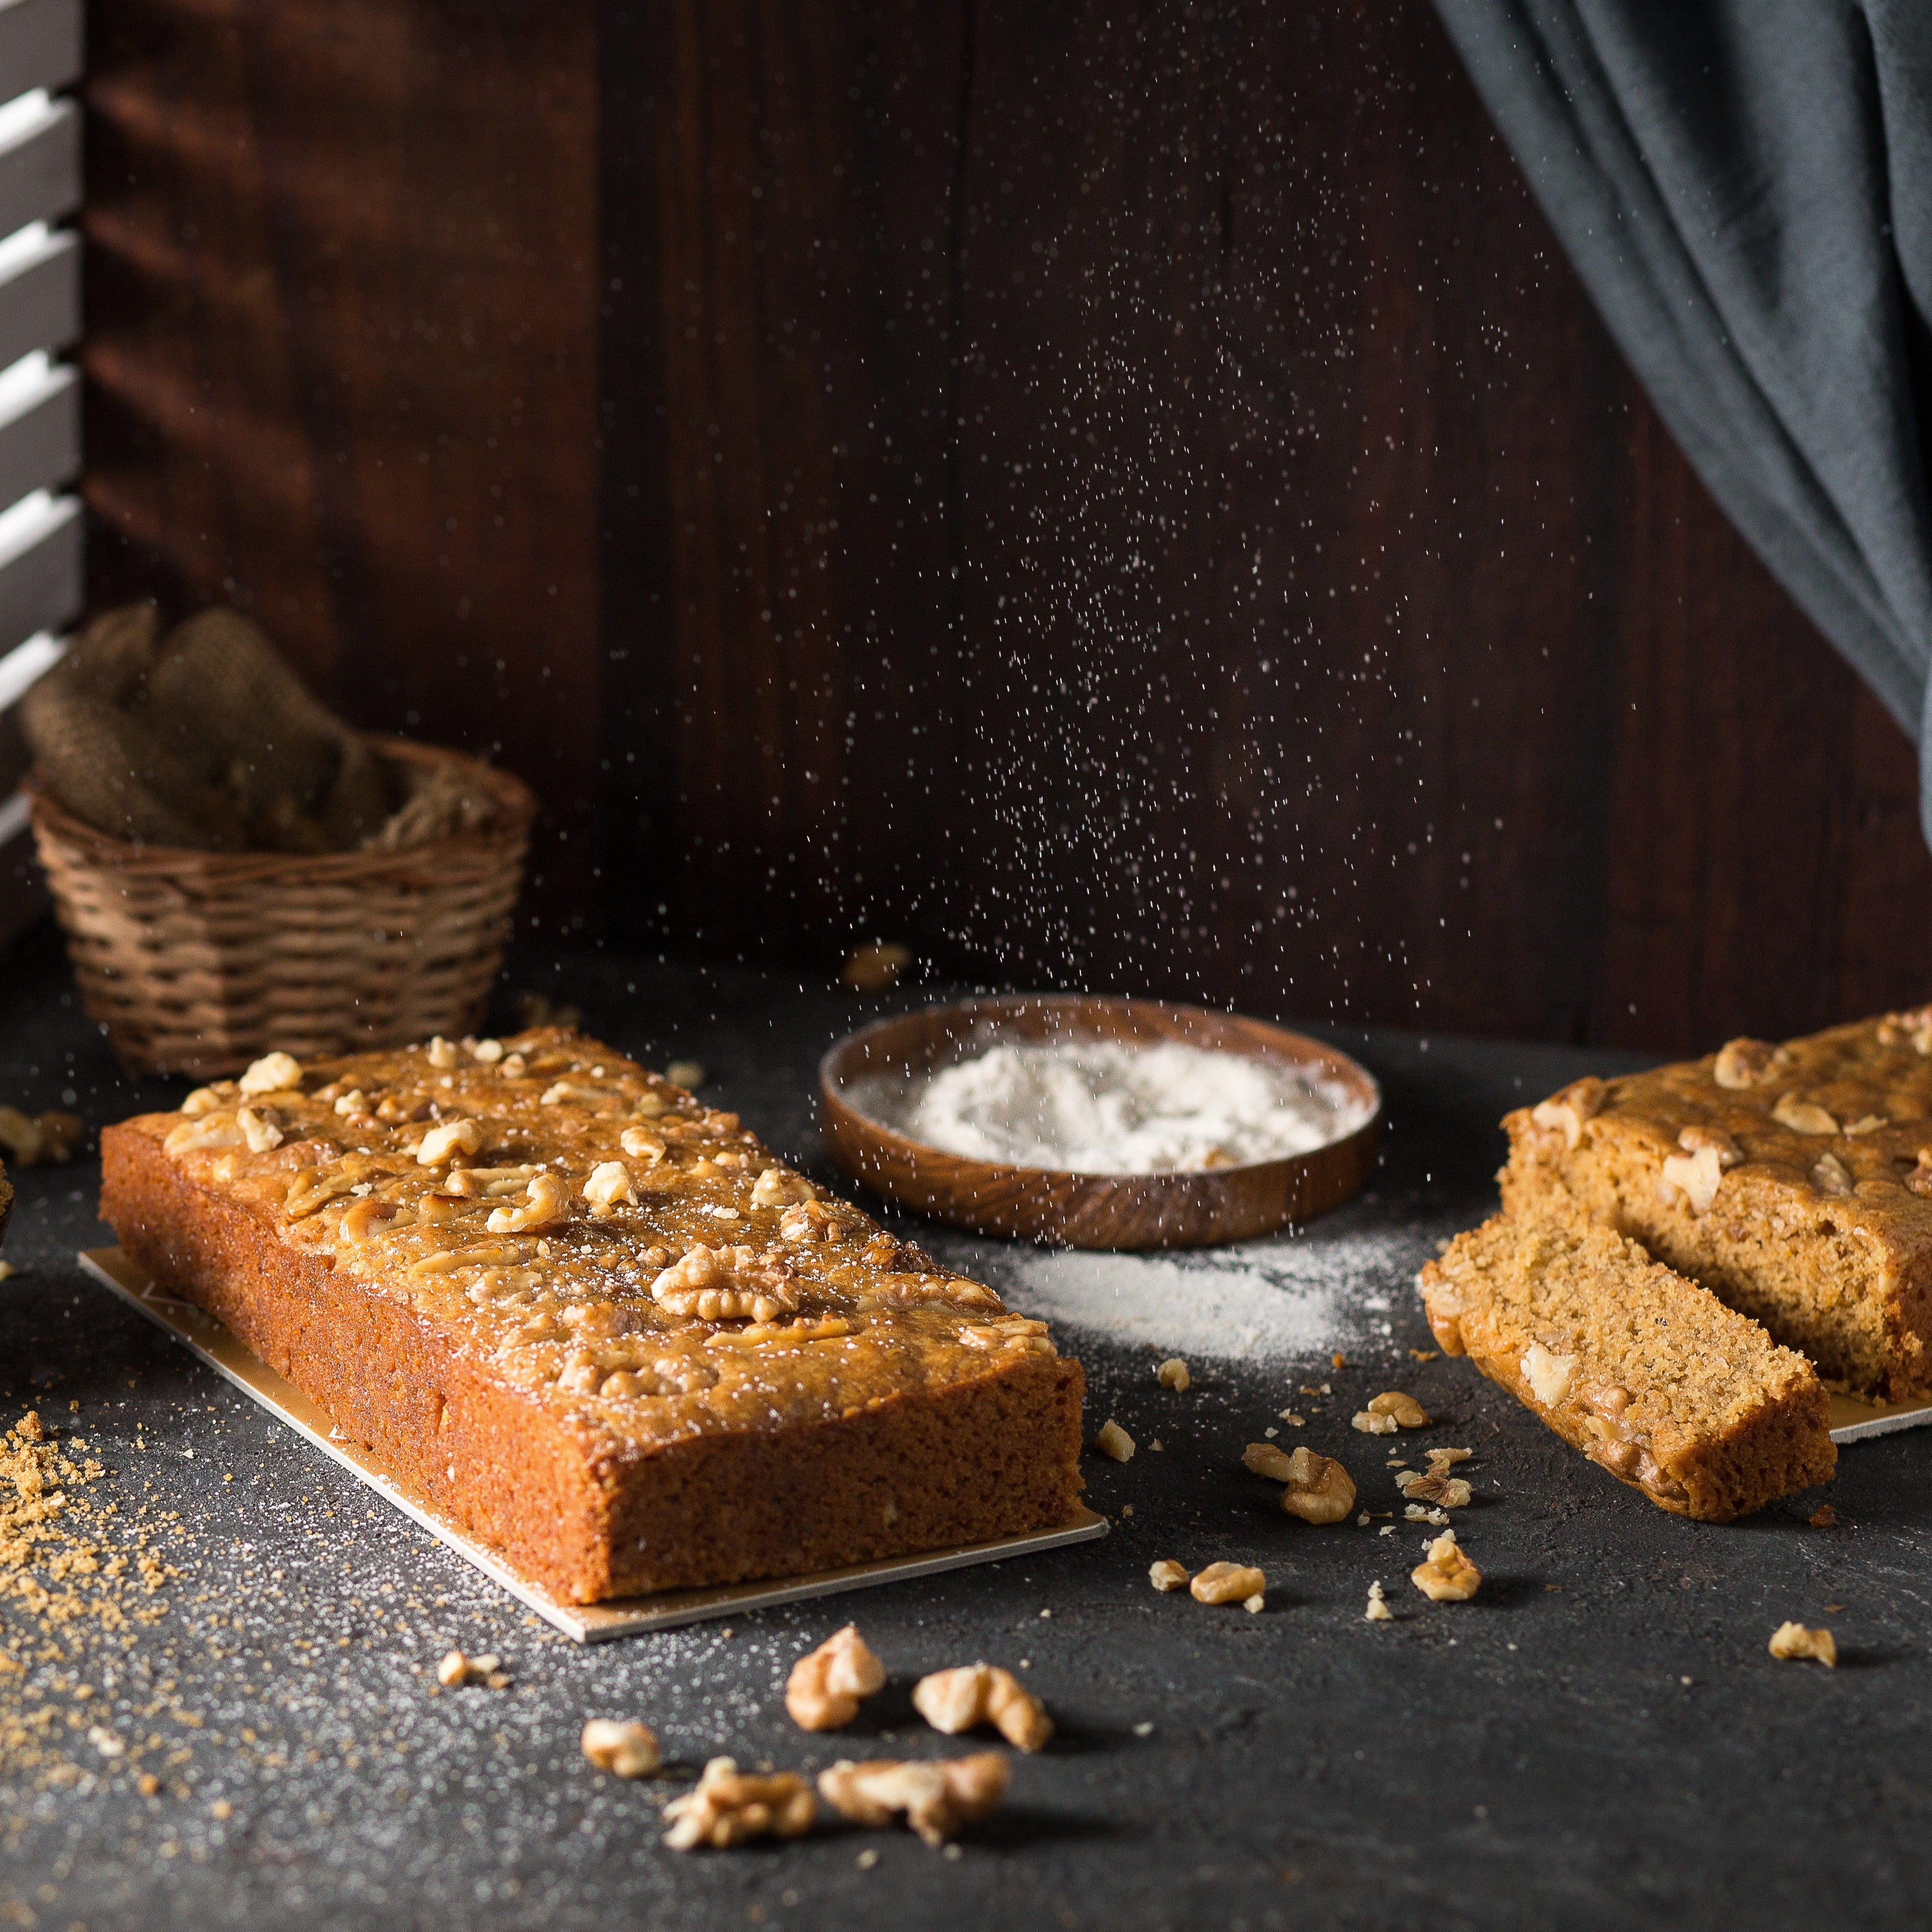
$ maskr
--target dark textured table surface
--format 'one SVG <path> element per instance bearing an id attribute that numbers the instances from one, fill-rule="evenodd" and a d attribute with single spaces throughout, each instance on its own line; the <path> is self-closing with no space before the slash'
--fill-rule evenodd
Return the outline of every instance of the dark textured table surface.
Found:
<path id="1" fill-rule="evenodd" d="M 1410 1358 L 1429 1342 L 1410 1282 L 1436 1241 L 1490 1205 L 1502 1110 L 1607 1058 L 1553 1049 L 1338 1033 L 1385 1081 L 1384 1164 L 1367 1196 L 1297 1235 L 1232 1252 L 1158 1258 L 1054 1255 L 919 1232 L 1055 1321 L 1089 1374 L 1089 1429 L 1115 1415 L 1142 1445 L 1127 1466 L 1088 1457 L 1089 1500 L 1115 1524 L 1098 1545 L 590 1650 L 554 1635 L 80 1274 L 74 1251 L 101 1241 L 90 1165 L 24 1171 L 0 1292 L 0 1424 L 32 1407 L 104 1466 L 86 1493 L 174 1571 L 127 1628 L 46 1628 L 1 1577 L 0 1714 L 47 1712 L 32 1768 L 0 1772 L 0 1926 L 896 1926 L 1290 1927 L 1906 1925 L 1932 1907 L 1932 1434 L 1900 1435 L 1844 1452 L 1830 1530 L 1807 1528 L 1816 1493 L 1721 1529 L 1666 1516 L 1583 1462 L 1463 1364 Z M 803 1840 L 694 1856 L 663 1848 L 657 1809 L 712 1754 L 787 1766 L 954 1749 L 914 1717 L 906 1693 L 918 1673 L 980 1658 L 1019 1667 L 1058 1721 L 1053 1745 L 1016 1766 L 1010 1804 L 948 1858 L 899 1834 L 822 1828 Z M 877 1004 L 745 974 L 705 974 L 588 957 L 515 975 L 582 1006 L 586 1026 L 649 1062 L 694 1057 L 710 1071 L 706 1094 L 824 1179 L 810 1102 L 818 1054 Z M 0 957 L 0 1104 L 74 1107 L 93 1126 L 180 1094 L 181 1084 L 130 1087 L 71 1000 L 59 958 L 44 937 Z M 1457 1524 L 1486 1582 L 1468 1605 L 1431 1606 L 1406 1581 L 1429 1531 L 1405 1521 L 1386 1461 L 1437 1442 L 1470 1446 L 1476 1499 Z M 854 1616 L 892 1676 L 849 1732 L 808 1737 L 785 1717 L 781 1688 L 793 1658 Z M 1316 1531 L 1286 1519 L 1239 1456 L 1268 1426 L 1345 1460 L 1382 1522 Z M 630 1784 L 593 1773 L 577 1744 L 590 1714 L 644 1717 L 681 1771 Z M 1262 1615 L 1154 1593 L 1149 1562 L 1246 1558 L 1269 1577 Z M 1348 1426 L 1364 1399 L 1389 1386 L 1412 1390 L 1436 1421 L 1396 1448 Z M 514 1688 L 434 1694 L 434 1665 L 451 1646 L 502 1656 Z M 1772 1660 L 1766 1639 L 1788 1617 L 1836 1630 L 1839 1668 Z M 1193 1388 L 1162 1390 L 1153 1366 L 1173 1352 L 1191 1360 Z M 1381 1580 L 1396 1619 L 1364 1620 L 1368 1584 Z"/>

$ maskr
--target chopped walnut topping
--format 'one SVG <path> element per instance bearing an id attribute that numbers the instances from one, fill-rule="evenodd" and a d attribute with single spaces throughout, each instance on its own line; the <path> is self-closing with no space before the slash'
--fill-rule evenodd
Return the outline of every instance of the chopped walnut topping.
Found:
<path id="1" fill-rule="evenodd" d="M 1906 1177 L 1905 1184 L 1909 1190 L 1922 1196 L 1932 1195 L 1932 1147 L 1922 1147 L 1917 1150 L 1916 1168 Z"/>
<path id="2" fill-rule="evenodd" d="M 187 1118 L 194 1118 L 223 1107 L 231 1106 L 239 1092 L 236 1082 L 224 1081 L 194 1090 L 184 1100 L 179 1111 Z"/>
<path id="3" fill-rule="evenodd" d="M 456 1067 L 459 1061 L 458 1050 L 453 1042 L 440 1035 L 432 1038 L 425 1050 L 427 1059 L 430 1065 L 440 1071 L 447 1072 Z"/>
<path id="4" fill-rule="evenodd" d="M 1157 1379 L 1162 1387 L 1174 1392 L 1184 1392 L 1190 1386 L 1191 1377 L 1187 1364 L 1180 1358 L 1172 1358 L 1162 1361 L 1156 1370 Z"/>
<path id="5" fill-rule="evenodd" d="M 596 1166 L 583 1187 L 584 1198 L 594 1207 L 608 1208 L 621 1204 L 635 1204 L 637 1198 L 628 1172 L 620 1162 L 605 1162 Z"/>
<path id="6" fill-rule="evenodd" d="M 1021 1350 L 1052 1354 L 1055 1352 L 1046 1324 L 1028 1317 L 1012 1315 L 995 1321 L 963 1326 L 959 1331 L 959 1340 L 971 1347 L 994 1349 Z M 994 1308 L 1002 1306 L 992 1291 L 968 1282 L 952 1280 L 936 1285 L 937 1292 L 932 1297 L 980 1306 L 989 1301 Z"/>
<path id="7" fill-rule="evenodd" d="M 1193 1578 L 1189 1588 L 1196 1601 L 1216 1606 L 1246 1601 L 1264 1593 L 1265 1578 L 1259 1568 L 1219 1561 L 1206 1567 Z"/>
<path id="8" fill-rule="evenodd" d="M 640 1778 L 659 1769 L 662 1761 L 658 1738 L 647 1726 L 640 1722 L 593 1718 L 585 1724 L 580 1738 L 584 1756 L 600 1770 L 628 1779 Z"/>
<path id="9" fill-rule="evenodd" d="M 652 1283 L 651 1294 L 658 1304 L 674 1316 L 712 1322 L 748 1318 L 759 1322 L 774 1322 L 781 1313 L 797 1312 L 800 1294 L 783 1258 L 743 1246 L 711 1248 L 700 1244 L 691 1248 L 678 1262 L 661 1273 Z"/>
<path id="10" fill-rule="evenodd" d="M 1889 1124 L 1886 1117 L 1876 1114 L 1867 1114 L 1846 1125 L 1842 1130 L 1846 1137 L 1856 1137 L 1880 1130 Z"/>
<path id="11" fill-rule="evenodd" d="M 1606 1094 L 1605 1083 L 1594 1076 L 1586 1076 L 1532 1109 L 1532 1122 L 1540 1129 L 1562 1132 L 1567 1147 L 1573 1150 L 1579 1144 L 1586 1124 L 1602 1111 Z"/>
<path id="12" fill-rule="evenodd" d="M 1745 1090 L 1781 1066 L 1789 1060 L 1785 1049 L 1747 1036 L 1729 1041 L 1714 1057 L 1712 1074 L 1718 1084 L 1730 1090 Z"/>
<path id="13" fill-rule="evenodd" d="M 250 1152 L 258 1154 L 268 1152 L 282 1144 L 284 1136 L 280 1126 L 268 1110 L 243 1107 L 238 1109 L 235 1118 Z"/>
<path id="14" fill-rule="evenodd" d="M 1773 1657 L 1782 1660 L 1814 1659 L 1830 1667 L 1835 1667 L 1838 1654 L 1834 1634 L 1828 1628 L 1810 1629 L 1796 1622 L 1787 1622 L 1780 1625 L 1768 1641 L 1768 1651 Z"/>
<path id="15" fill-rule="evenodd" d="M 484 1128 L 480 1122 L 470 1118 L 458 1118 L 442 1122 L 430 1127 L 418 1144 L 416 1159 L 421 1166 L 437 1166 L 453 1160 L 458 1154 L 472 1156 L 481 1149 L 484 1142 Z"/>
<path id="16" fill-rule="evenodd" d="M 1434 1601 L 1466 1600 L 1475 1595 L 1482 1580 L 1480 1571 L 1460 1548 L 1454 1530 L 1445 1530 L 1430 1546 L 1426 1561 L 1412 1571 L 1412 1581 L 1421 1592 Z"/>
<path id="17" fill-rule="evenodd" d="M 1005 1795 L 1010 1774 L 1009 1761 L 998 1753 L 987 1752 L 958 1759 L 920 1762 L 842 1760 L 819 1774 L 818 1790 L 826 1802 L 844 1816 L 860 1825 L 874 1828 L 885 1825 L 898 1812 L 928 1846 L 937 1846 L 951 1840 L 962 1826 L 981 1820 L 995 1810 Z"/>
<path id="18" fill-rule="evenodd" d="M 1400 1428 L 1411 1430 L 1429 1426 L 1430 1418 L 1414 1398 L 1402 1391 L 1390 1391 L 1377 1395 L 1366 1404 L 1366 1413 L 1393 1417 Z"/>
<path id="19" fill-rule="evenodd" d="M 1149 1580 L 1154 1589 L 1162 1593 L 1170 1593 L 1186 1588 L 1190 1580 L 1190 1574 L 1182 1564 L 1171 1559 L 1160 1559 L 1150 1565 Z"/>
<path id="20" fill-rule="evenodd" d="M 854 1624 L 847 1624 L 794 1664 L 789 1675 L 785 1695 L 786 1710 L 800 1728 L 812 1732 L 842 1727 L 857 1715 L 861 1701 L 882 1688 L 886 1678 L 884 1666 L 862 1640 Z"/>
<path id="21" fill-rule="evenodd" d="M 817 1198 L 812 1184 L 802 1176 L 775 1166 L 767 1167 L 760 1173 L 752 1190 L 751 1204 L 755 1209 L 800 1204 Z"/>
<path id="22" fill-rule="evenodd" d="M 520 1165 L 514 1166 L 454 1169 L 449 1175 L 445 1185 L 451 1193 L 462 1198 L 502 1198 L 522 1194 L 539 1170 L 532 1166 Z"/>
<path id="23" fill-rule="evenodd" d="M 1772 1118 L 1794 1131 L 1808 1136 L 1836 1135 L 1840 1130 L 1835 1118 L 1823 1107 L 1789 1092 L 1780 1097 L 1773 1110 Z"/>
<path id="24" fill-rule="evenodd" d="M 814 1200 L 800 1203 L 788 1207 L 782 1217 L 778 1231 L 781 1239 L 789 1242 L 838 1241 L 844 1232 L 838 1220 L 820 1202 Z"/>
<path id="25" fill-rule="evenodd" d="M 222 1111 L 206 1113 L 171 1129 L 164 1143 L 164 1151 L 171 1158 L 194 1151 L 242 1147 L 245 1142 L 245 1136 L 233 1112 Z"/>
<path id="26" fill-rule="evenodd" d="M 913 1691 L 914 1706 L 934 1729 L 952 1736 L 984 1724 L 991 1724 L 1016 1748 L 1029 1754 L 1040 1750 L 1052 1736 L 1054 1726 L 1040 1700 L 1025 1690 L 1010 1672 L 981 1664 L 934 1672 L 920 1679 Z"/>
<path id="27" fill-rule="evenodd" d="M 1556 1355 L 1540 1343 L 1532 1343 L 1524 1355 L 1520 1366 L 1521 1374 L 1538 1402 L 1544 1408 L 1552 1408 L 1564 1400 L 1568 1393 L 1576 1364 L 1576 1357 Z"/>
<path id="28" fill-rule="evenodd" d="M 1472 1498 L 1470 1486 L 1465 1479 L 1446 1476 L 1433 1469 L 1426 1473 L 1406 1469 L 1396 1474 L 1396 1486 L 1405 1498 L 1412 1502 L 1450 1509 L 1466 1506 Z"/>
<path id="29" fill-rule="evenodd" d="M 816 1799 L 802 1779 L 791 1772 L 760 1776 L 740 1774 L 734 1760 L 722 1756 L 709 1760 L 695 1788 L 666 1805 L 663 1816 L 673 1825 L 664 1842 L 673 1849 L 727 1848 L 766 1834 L 792 1838 L 808 1830 L 816 1818 Z"/>
<path id="30" fill-rule="evenodd" d="M 1130 1434 L 1114 1420 L 1108 1419 L 1096 1436 L 1095 1446 L 1103 1454 L 1118 1462 L 1125 1463 L 1135 1454 L 1136 1445 Z"/>
<path id="31" fill-rule="evenodd" d="M 501 1041 L 493 1038 L 485 1038 L 470 1042 L 470 1049 L 475 1060 L 485 1065 L 495 1065 L 504 1058 L 505 1049 Z"/>
<path id="32" fill-rule="evenodd" d="M 542 1170 L 532 1175 L 527 1184 L 524 1204 L 521 1206 L 503 1206 L 492 1210 L 484 1226 L 490 1233 L 526 1232 L 553 1227 L 566 1221 L 570 1210 L 567 1186 L 559 1176 Z"/>
<path id="33" fill-rule="evenodd" d="M 1718 1190 L 1724 1174 L 1741 1162 L 1744 1156 L 1731 1137 L 1720 1130 L 1697 1125 L 1684 1126 L 1678 1137 L 1682 1154 L 1666 1156 L 1661 1168 L 1661 1184 L 1668 1200 L 1670 1190 L 1680 1190 L 1688 1197 L 1694 1212 L 1700 1215 L 1707 1212 Z"/>
<path id="34" fill-rule="evenodd" d="M 1393 1615 L 1386 1601 L 1383 1586 L 1378 1581 L 1372 1582 L 1369 1587 L 1366 1605 L 1364 1612 L 1364 1620 L 1372 1622 L 1393 1621 Z"/>
<path id="35" fill-rule="evenodd" d="M 239 1093 L 244 1096 L 298 1090 L 304 1072 L 299 1061 L 285 1052 L 274 1052 L 255 1060 L 242 1076 L 238 1084 Z"/>
<path id="36" fill-rule="evenodd" d="M 1834 1197 L 1848 1197 L 1854 1192 L 1854 1184 L 1849 1170 L 1836 1155 L 1828 1150 L 1821 1154 L 1812 1168 L 1812 1180 L 1820 1192 Z"/>

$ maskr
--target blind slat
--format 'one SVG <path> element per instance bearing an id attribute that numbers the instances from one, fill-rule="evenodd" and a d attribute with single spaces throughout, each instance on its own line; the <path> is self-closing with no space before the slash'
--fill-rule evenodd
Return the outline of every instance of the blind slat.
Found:
<path id="1" fill-rule="evenodd" d="M 45 521 L 14 554 L 0 560 L 0 651 L 7 650 L 39 632 L 62 630 L 80 615 L 83 602 L 83 524 L 77 499 L 58 498 L 48 506 Z"/>
<path id="2" fill-rule="evenodd" d="M 79 472 L 80 448 L 80 385 L 77 370 L 68 365 L 52 364 L 10 406 L 0 403 L 0 506 L 10 506 L 33 490 L 52 488 L 69 482 Z"/>
<path id="3" fill-rule="evenodd" d="M 78 236 L 70 232 L 50 232 L 0 275 L 0 369 L 9 366 L 32 350 L 63 348 L 76 340 L 80 329 L 80 247 Z"/>
<path id="4" fill-rule="evenodd" d="M 55 220 L 75 211 L 81 200 L 81 112 L 76 102 L 68 99 L 49 102 L 44 116 L 0 146 L 0 236 L 10 234 L 33 220 Z"/>
<path id="5" fill-rule="evenodd" d="M 82 71 L 82 24 L 81 0 L 0 0 L 0 100 L 10 100 L 34 88 L 58 88 L 74 83 Z"/>

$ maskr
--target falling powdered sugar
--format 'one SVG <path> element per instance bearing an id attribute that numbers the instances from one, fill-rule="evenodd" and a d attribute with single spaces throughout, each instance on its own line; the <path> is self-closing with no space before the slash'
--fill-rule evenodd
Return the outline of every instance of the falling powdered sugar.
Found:
<path id="1" fill-rule="evenodd" d="M 1169 1042 L 1143 1046 L 1109 1040 L 1003 1042 L 974 1058 L 911 1080 L 880 1076 L 856 1084 L 850 1097 L 862 1112 L 910 1138 L 954 1154 L 1007 1166 L 1099 1174 L 1190 1172 L 1275 1160 L 1310 1150 L 1351 1133 L 1363 1119 L 1361 1105 L 1337 1083 L 1241 1055 Z"/>

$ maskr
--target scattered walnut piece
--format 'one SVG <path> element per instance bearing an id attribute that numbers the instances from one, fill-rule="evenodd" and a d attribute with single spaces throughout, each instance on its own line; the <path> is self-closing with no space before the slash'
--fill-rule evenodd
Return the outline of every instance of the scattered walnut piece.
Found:
<path id="1" fill-rule="evenodd" d="M 656 1735 L 640 1722 L 598 1718 L 587 1721 L 583 1729 L 580 1742 L 584 1756 L 598 1769 L 628 1779 L 644 1776 L 661 1768 L 662 1753 Z"/>
<path id="2" fill-rule="evenodd" d="M 1364 1410 L 1353 1415 L 1351 1420 L 1352 1427 L 1363 1432 L 1379 1435 L 1395 1435 L 1400 1426 L 1393 1415 L 1378 1414 Z"/>
<path id="3" fill-rule="evenodd" d="M 1184 1391 L 1190 1386 L 1191 1377 L 1188 1366 L 1184 1359 L 1176 1357 L 1163 1360 L 1156 1369 L 1157 1378 L 1162 1387 L 1178 1393 Z"/>
<path id="4" fill-rule="evenodd" d="M 1288 1453 L 1274 1444 L 1266 1442 L 1248 1444 L 1243 1452 L 1243 1465 L 1251 1472 L 1276 1481 L 1286 1482 L 1289 1480 L 1291 1462 Z"/>
<path id="5" fill-rule="evenodd" d="M 884 1666 L 862 1640 L 854 1624 L 848 1624 L 793 1665 L 784 1695 L 787 1711 L 800 1727 L 811 1732 L 839 1728 L 850 1722 L 858 1712 L 861 1700 L 881 1689 L 886 1678 Z"/>
<path id="6" fill-rule="evenodd" d="M 1804 1100 L 1792 1092 L 1781 1096 L 1773 1110 L 1772 1118 L 1794 1131 L 1808 1136 L 1836 1135 L 1839 1130 L 1838 1121 L 1830 1112 L 1820 1105 Z"/>
<path id="7" fill-rule="evenodd" d="M 1114 1420 L 1109 1419 L 1097 1432 L 1094 1445 L 1103 1454 L 1118 1462 L 1125 1463 L 1135 1454 L 1136 1445 L 1131 1436 Z"/>
<path id="8" fill-rule="evenodd" d="M 957 1759 L 922 1762 L 841 1760 L 818 1775 L 818 1790 L 826 1802 L 847 1819 L 864 1826 L 881 1827 L 900 1812 L 928 1846 L 937 1846 L 953 1838 L 962 1827 L 989 1816 L 1004 1798 L 1011 1772 L 1008 1760 L 989 1751 Z"/>
<path id="9" fill-rule="evenodd" d="M 1372 1622 L 1390 1621 L 1394 1616 L 1386 1602 L 1383 1586 L 1378 1581 L 1372 1582 L 1369 1587 L 1366 1606 L 1364 1612 L 1364 1620 Z"/>
<path id="10" fill-rule="evenodd" d="M 1344 1520 L 1354 1504 L 1357 1488 L 1345 1467 L 1337 1460 L 1320 1455 L 1304 1447 L 1298 1447 L 1289 1456 L 1281 1505 L 1284 1512 L 1316 1526 L 1329 1525 Z"/>
<path id="11" fill-rule="evenodd" d="M 1430 1448 L 1425 1452 L 1430 1474 L 1442 1474 L 1456 1464 L 1472 1459 L 1473 1451 L 1466 1448 L 1442 1447 Z"/>
<path id="12" fill-rule="evenodd" d="M 1217 1605 L 1240 1602 L 1264 1594 L 1265 1575 L 1259 1568 L 1219 1561 L 1208 1566 L 1192 1579 L 1190 1592 L 1196 1600 L 1206 1604 Z"/>
<path id="13" fill-rule="evenodd" d="M 1810 1629 L 1796 1622 L 1787 1622 L 1780 1625 L 1768 1641 L 1768 1650 L 1772 1657 L 1782 1660 L 1814 1659 L 1830 1667 L 1836 1667 L 1837 1649 L 1834 1635 L 1828 1628 Z"/>
<path id="14" fill-rule="evenodd" d="M 992 1724 L 1015 1748 L 1028 1753 L 1037 1752 L 1051 1738 L 1054 1727 L 1040 1700 L 1025 1690 L 1010 1672 L 982 1663 L 932 1673 L 920 1680 L 912 1693 L 915 1708 L 937 1730 L 952 1736 L 984 1724 Z"/>
<path id="15" fill-rule="evenodd" d="M 665 1806 L 663 1815 L 673 1826 L 664 1840 L 668 1846 L 682 1851 L 700 1847 L 727 1848 L 766 1834 L 792 1838 L 808 1830 L 816 1818 L 816 1799 L 802 1778 L 792 1773 L 757 1775 L 740 1774 L 734 1760 L 722 1756 L 709 1760 L 695 1788 Z"/>
<path id="16" fill-rule="evenodd" d="M 1426 1472 L 1405 1470 L 1396 1474 L 1396 1485 L 1407 1501 L 1450 1509 L 1465 1507 L 1472 1499 L 1472 1491 L 1466 1480 L 1444 1475 L 1433 1468 Z"/>
<path id="17" fill-rule="evenodd" d="M 1433 1601 L 1465 1601 L 1474 1597 L 1482 1581 L 1480 1571 L 1459 1547 L 1454 1530 L 1446 1530 L 1430 1545 L 1426 1561 L 1412 1571 L 1412 1580 L 1416 1587 Z"/>
<path id="18" fill-rule="evenodd" d="M 856 948 L 848 958 L 842 972 L 842 981 L 849 988 L 865 994 L 878 994 L 888 990 L 897 982 L 914 958 L 910 947 L 898 942 L 872 942 Z"/>
<path id="19" fill-rule="evenodd" d="M 1373 1414 L 1393 1416 L 1401 1428 L 1412 1430 L 1428 1426 L 1430 1418 L 1414 1397 L 1402 1391 L 1388 1391 L 1373 1397 L 1366 1406 L 1366 1412 Z"/>
<path id="20" fill-rule="evenodd" d="M 510 1682 L 508 1674 L 502 1670 L 500 1658 L 492 1654 L 470 1658 L 458 1650 L 452 1650 L 440 1660 L 436 1673 L 439 1682 L 446 1688 L 454 1688 L 475 1684 L 494 1690 L 507 1688 Z"/>
<path id="21" fill-rule="evenodd" d="M 1186 1588 L 1190 1580 L 1189 1573 L 1181 1564 L 1172 1559 L 1161 1559 L 1153 1563 L 1149 1568 L 1149 1580 L 1156 1591 L 1169 1593 Z"/>
<path id="22" fill-rule="evenodd" d="M 78 1116 L 66 1112 L 46 1112 L 32 1118 L 11 1107 L 0 1107 L 0 1154 L 16 1166 L 26 1167 L 44 1162 L 64 1163 L 70 1160 L 84 1136 L 84 1125 Z"/>

